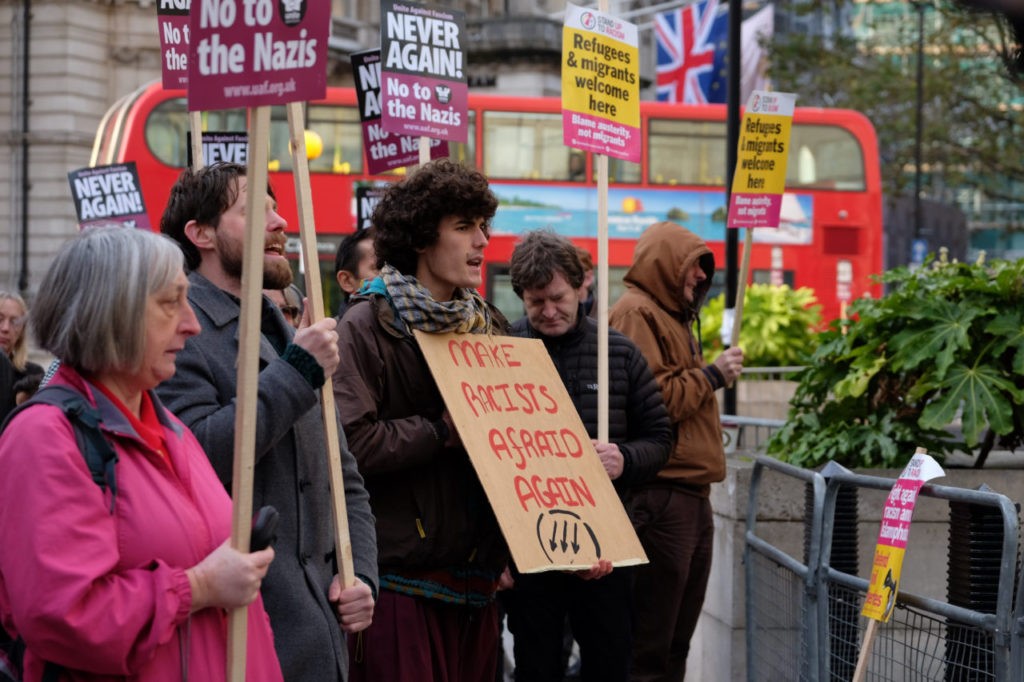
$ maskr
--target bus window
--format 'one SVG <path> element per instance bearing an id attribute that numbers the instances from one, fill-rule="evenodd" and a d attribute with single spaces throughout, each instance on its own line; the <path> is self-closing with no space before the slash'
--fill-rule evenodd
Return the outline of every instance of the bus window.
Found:
<path id="1" fill-rule="evenodd" d="M 751 279 L 753 284 L 772 284 L 772 271 L 769 269 L 753 269 Z M 795 272 L 790 269 L 782 270 L 782 284 L 788 286 L 792 289 L 796 287 L 794 285 L 795 279 Z"/>
<path id="2" fill-rule="evenodd" d="M 609 182 L 614 183 L 639 183 L 642 181 L 641 174 L 641 164 L 627 161 L 608 156 L 608 166 Z"/>
<path id="3" fill-rule="evenodd" d="M 153 156 L 166 165 L 183 168 L 187 165 L 188 154 L 187 143 L 189 127 L 186 98 L 172 98 L 164 101 L 155 106 L 146 121 L 145 134 L 147 144 Z M 226 132 L 246 132 L 245 110 L 240 109 L 203 112 L 203 129 L 207 131 Z"/>
<path id="4" fill-rule="evenodd" d="M 725 186 L 725 160 L 726 131 L 724 123 L 686 120 L 653 119 L 649 121 L 648 143 L 649 183 L 659 185 L 680 185 Z"/>
<path id="5" fill-rule="evenodd" d="M 323 105 L 310 105 L 308 109 L 306 128 L 319 135 L 323 144 L 323 150 L 318 158 L 310 160 L 310 172 L 342 174 L 360 174 L 363 170 L 362 127 L 359 118 L 358 110 L 354 107 Z"/>
<path id="6" fill-rule="evenodd" d="M 849 191 L 864 191 L 866 186 L 862 145 L 849 130 L 829 125 L 793 125 L 790 152 L 787 164 L 786 188 L 813 188 Z"/>
<path id="7" fill-rule="evenodd" d="M 505 317 L 512 323 L 525 315 L 522 301 L 512 288 L 508 264 L 487 263 L 487 280 L 486 284 L 487 300 L 500 310 Z"/>
<path id="8" fill-rule="evenodd" d="M 568 180 L 570 173 L 570 148 L 563 145 L 562 114 L 489 111 L 484 113 L 483 128 L 483 153 L 484 173 L 490 178 L 532 180 Z"/>
<path id="9" fill-rule="evenodd" d="M 145 135 L 147 144 L 153 156 L 164 164 L 175 167 L 185 167 L 187 160 L 186 135 L 189 126 L 185 98 L 175 98 L 166 100 L 155 106 L 146 121 Z"/>
<path id="10" fill-rule="evenodd" d="M 475 132 L 476 120 L 475 111 L 471 109 L 468 112 L 468 123 L 467 142 L 463 143 L 449 141 L 449 158 L 464 165 L 469 168 L 476 169 L 475 142 Z"/>
<path id="11" fill-rule="evenodd" d="M 287 112 L 285 106 L 272 106 L 271 110 L 270 123 L 270 138 L 268 154 L 268 171 L 292 171 L 293 165 L 290 150 L 290 135 L 287 118 Z"/>

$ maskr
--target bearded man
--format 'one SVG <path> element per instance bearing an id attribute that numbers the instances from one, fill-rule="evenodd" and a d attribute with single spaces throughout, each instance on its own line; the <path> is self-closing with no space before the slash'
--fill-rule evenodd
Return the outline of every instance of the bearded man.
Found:
<path id="1" fill-rule="evenodd" d="M 278 307 L 264 295 L 262 306 L 253 508 L 272 505 L 280 512 L 275 560 L 262 584 L 262 594 L 275 636 L 275 645 L 286 681 L 347 680 L 348 655 L 344 633 L 360 632 L 371 624 L 378 581 L 374 521 L 362 478 L 339 426 L 340 446 L 348 520 L 357 585 L 340 585 L 337 574 L 326 446 L 318 391 L 339 362 L 336 320 L 329 317 L 310 325 L 308 313 L 296 331 L 287 323 Z M 233 469 L 240 303 L 247 186 L 244 166 L 222 163 L 183 172 L 173 188 L 160 227 L 182 247 L 190 273 L 188 297 L 202 328 L 177 355 L 175 375 L 157 389 L 162 400 L 196 435 L 229 493 Z M 286 221 L 276 211 L 276 201 L 268 189 L 259 188 L 265 195 L 263 289 L 284 289 L 292 283 L 292 271 L 284 255 Z"/>

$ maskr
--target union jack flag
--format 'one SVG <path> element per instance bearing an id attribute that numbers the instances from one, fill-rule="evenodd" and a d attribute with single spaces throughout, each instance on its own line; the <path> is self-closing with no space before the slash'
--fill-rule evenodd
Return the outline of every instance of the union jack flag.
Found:
<path id="1" fill-rule="evenodd" d="M 661 101 L 693 103 L 726 102 L 727 13 L 719 11 L 719 0 L 701 0 L 682 8 L 655 15 L 657 99 Z"/>

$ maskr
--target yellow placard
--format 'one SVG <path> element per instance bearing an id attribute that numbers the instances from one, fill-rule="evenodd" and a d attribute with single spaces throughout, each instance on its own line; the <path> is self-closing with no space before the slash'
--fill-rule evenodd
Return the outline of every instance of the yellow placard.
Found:
<path id="1" fill-rule="evenodd" d="M 737 152 L 737 164 L 732 187 L 732 193 L 751 193 L 782 194 L 785 190 L 786 172 L 791 134 L 792 115 L 758 115 L 749 113 L 744 114 L 741 129 L 741 135 Z"/>
<path id="2" fill-rule="evenodd" d="M 640 117 L 638 29 L 635 25 L 597 10 L 582 8 L 569 3 L 566 7 L 566 17 L 563 29 L 562 80 L 563 140 L 565 145 L 638 163 L 642 157 Z"/>
<path id="3" fill-rule="evenodd" d="M 585 29 L 572 29 L 567 25 L 564 32 L 562 74 L 563 108 L 580 113 L 590 115 L 632 127 L 640 127 L 639 101 L 639 55 L 637 47 Z"/>
<path id="4" fill-rule="evenodd" d="M 646 556 L 570 398 L 541 340 L 511 337 L 458 334 L 428 334 L 416 330 L 415 335 L 501 527 L 519 571 L 526 573 L 558 569 L 582 569 L 591 567 L 600 558 L 619 566 L 646 563 Z"/>
<path id="5" fill-rule="evenodd" d="M 906 549 L 884 545 L 878 545 L 874 556 L 868 592 L 862 611 L 863 616 L 884 622 L 888 621 L 891 615 L 900 583 L 902 564 Z"/>

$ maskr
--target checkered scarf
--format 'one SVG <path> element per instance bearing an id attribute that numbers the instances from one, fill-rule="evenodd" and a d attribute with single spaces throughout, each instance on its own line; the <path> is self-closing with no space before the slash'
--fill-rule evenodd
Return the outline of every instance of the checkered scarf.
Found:
<path id="1" fill-rule="evenodd" d="M 452 300 L 444 302 L 434 300 L 429 291 L 412 276 L 405 276 L 392 266 L 386 264 L 380 272 L 393 308 L 407 328 L 432 333 L 457 332 L 462 333 L 492 333 L 494 324 L 484 299 L 474 289 L 456 288 Z"/>

